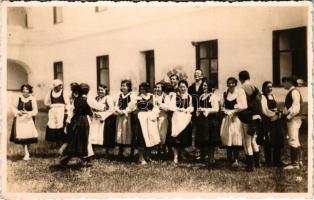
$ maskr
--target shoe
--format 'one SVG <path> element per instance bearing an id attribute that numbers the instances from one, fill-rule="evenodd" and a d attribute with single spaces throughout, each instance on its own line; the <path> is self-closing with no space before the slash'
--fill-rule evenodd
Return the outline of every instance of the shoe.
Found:
<path id="1" fill-rule="evenodd" d="M 30 160 L 30 156 L 31 155 L 27 154 L 23 157 L 23 160 L 27 161 Z"/>
<path id="2" fill-rule="evenodd" d="M 178 162 L 178 157 L 177 156 L 173 158 L 175 159 L 173 161 L 176 165 Z"/>
<path id="3" fill-rule="evenodd" d="M 260 168 L 261 167 L 260 160 L 260 153 L 258 152 L 254 152 L 254 162 L 255 166 L 254 164 L 255 168 Z"/>
<path id="4" fill-rule="evenodd" d="M 300 169 L 300 168 L 299 164 L 291 164 L 283 168 L 285 170 L 289 170 L 298 169 L 296 170 Z"/>
<path id="5" fill-rule="evenodd" d="M 148 163 L 144 160 L 143 160 L 139 163 L 142 165 L 146 165 Z"/>
<path id="6" fill-rule="evenodd" d="M 239 166 L 239 164 L 237 160 L 235 160 L 232 164 L 231 166 L 234 168 L 238 168 Z"/>

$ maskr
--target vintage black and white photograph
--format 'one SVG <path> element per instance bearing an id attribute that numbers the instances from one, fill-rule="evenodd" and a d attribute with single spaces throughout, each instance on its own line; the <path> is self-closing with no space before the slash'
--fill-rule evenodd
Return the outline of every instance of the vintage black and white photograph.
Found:
<path id="1" fill-rule="evenodd" d="M 312 61 L 312 2 L 221 3 L 125 2 L 72 3 L 68 2 L 2 2 L 2 19 L 4 31 L 2 55 L 2 142 L 3 191 L 7 197 L 31 194 L 73 194 L 132 195 L 136 197 L 142 193 L 151 198 L 155 195 L 170 197 L 213 197 L 251 194 L 261 197 L 271 197 L 293 195 L 297 197 L 310 197 L 312 193 Z"/>

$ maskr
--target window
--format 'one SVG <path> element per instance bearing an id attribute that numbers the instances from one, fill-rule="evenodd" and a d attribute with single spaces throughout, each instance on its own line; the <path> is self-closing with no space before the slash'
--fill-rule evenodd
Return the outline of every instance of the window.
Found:
<path id="1" fill-rule="evenodd" d="M 105 6 L 97 6 L 96 5 L 95 10 L 96 13 L 106 11 L 107 9 L 107 7 Z"/>
<path id="2" fill-rule="evenodd" d="M 201 70 L 203 73 L 204 77 L 205 77 L 212 83 L 215 88 L 218 88 L 218 40 L 209 40 L 211 41 L 198 42 L 194 43 L 196 48 L 196 68 Z"/>
<path id="3" fill-rule="evenodd" d="M 110 79 L 109 78 L 109 56 L 107 55 L 103 55 L 105 56 L 100 56 L 96 57 L 97 73 L 97 86 L 101 85 L 99 84 L 103 84 L 105 85 L 109 88 Z"/>
<path id="4" fill-rule="evenodd" d="M 53 20 L 54 24 L 62 23 L 63 22 L 62 7 L 53 7 Z"/>
<path id="5" fill-rule="evenodd" d="M 298 79 L 302 79 L 302 80 L 306 85 L 307 79 L 307 56 L 306 27 L 299 27 L 297 28 L 282 30 L 273 31 L 273 83 L 278 86 L 281 85 L 281 81 L 282 77 L 295 75 Z"/>
<path id="6" fill-rule="evenodd" d="M 143 52 L 145 57 L 146 73 L 146 82 L 149 83 L 151 88 L 153 88 L 155 83 L 155 69 L 154 54 L 154 50 L 148 50 L 150 51 L 145 51 Z"/>
<path id="7" fill-rule="evenodd" d="M 63 81 L 63 63 L 61 62 L 54 62 L 53 66 L 54 68 L 54 79 L 59 79 Z"/>

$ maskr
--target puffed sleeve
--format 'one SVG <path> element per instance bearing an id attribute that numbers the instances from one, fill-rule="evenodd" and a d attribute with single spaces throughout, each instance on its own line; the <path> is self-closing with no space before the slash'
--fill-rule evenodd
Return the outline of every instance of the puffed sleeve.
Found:
<path id="1" fill-rule="evenodd" d="M 297 90 L 293 90 L 292 93 L 292 98 L 293 102 L 291 107 L 288 110 L 288 114 L 287 119 L 291 119 L 292 118 L 298 114 L 299 114 L 301 106 L 300 104 L 301 100 L 301 98 L 300 94 Z"/>
<path id="2" fill-rule="evenodd" d="M 160 108 L 163 110 L 169 110 L 170 100 L 170 99 L 169 95 L 165 95 L 164 102 L 165 103 L 161 103 Z"/>
<path id="3" fill-rule="evenodd" d="M 44 103 L 46 106 L 50 106 L 51 104 L 51 100 L 50 96 L 51 94 L 51 90 L 49 90 L 49 91 L 45 97 L 44 102 Z"/>
<path id="4" fill-rule="evenodd" d="M 131 95 L 130 93 L 130 102 L 129 102 L 127 107 L 123 112 L 126 114 L 128 114 L 136 110 L 137 95 L 136 95 L 132 93 Z"/>
<path id="5" fill-rule="evenodd" d="M 219 112 L 219 97 L 217 95 L 213 94 L 212 95 L 210 99 L 210 103 L 211 101 L 212 108 L 205 108 L 205 116 L 206 116 L 210 113 L 214 113 Z"/>
<path id="6" fill-rule="evenodd" d="M 177 106 L 176 105 L 176 97 L 174 96 L 170 96 L 171 100 L 170 98 L 169 105 L 169 107 L 168 107 L 170 111 L 174 111 L 173 112 L 178 110 Z"/>
<path id="7" fill-rule="evenodd" d="M 69 110 L 71 105 L 70 104 L 70 93 L 66 91 L 64 91 L 63 95 L 65 103 L 65 108 L 68 113 Z"/>
<path id="8" fill-rule="evenodd" d="M 239 88 L 237 88 L 237 104 L 235 106 L 236 110 L 238 111 L 242 110 L 247 109 L 248 105 L 247 104 L 246 94 L 244 90 L 245 89 Z"/>
<path id="9" fill-rule="evenodd" d="M 105 106 L 104 105 L 103 103 L 99 102 L 97 102 L 93 96 L 89 95 L 87 99 L 87 102 L 90 107 L 97 110 L 102 111 L 103 111 Z"/>
<path id="10" fill-rule="evenodd" d="M 261 104 L 262 112 L 265 116 L 270 117 L 272 117 L 276 115 L 276 113 L 270 110 L 269 109 L 267 104 L 267 100 L 265 96 L 263 95 L 262 94 L 261 100 Z"/>

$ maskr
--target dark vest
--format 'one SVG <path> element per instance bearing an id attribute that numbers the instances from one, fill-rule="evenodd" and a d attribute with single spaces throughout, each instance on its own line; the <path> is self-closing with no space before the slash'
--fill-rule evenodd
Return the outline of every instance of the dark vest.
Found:
<path id="1" fill-rule="evenodd" d="M 303 102 L 302 97 L 300 91 L 296 88 L 295 88 L 291 90 L 287 95 L 285 99 L 285 107 L 288 109 L 290 109 L 293 103 L 292 92 L 295 90 L 299 93 L 300 97 L 300 112 L 298 114 L 302 113 L 301 112 L 302 104 Z"/>
<path id="2" fill-rule="evenodd" d="M 123 99 L 122 94 L 120 94 L 119 99 L 119 109 L 121 110 L 125 110 L 127 108 L 128 104 L 131 100 L 131 98 L 129 94 L 125 99 L 124 97 Z"/>
<path id="3" fill-rule="evenodd" d="M 23 102 L 20 97 L 19 100 L 17 108 L 18 110 L 23 111 L 21 110 L 27 111 L 31 111 L 33 110 L 32 105 L 32 100 L 30 100 L 27 102 Z"/>
<path id="4" fill-rule="evenodd" d="M 65 101 L 63 95 L 63 91 L 62 89 L 61 95 L 59 97 L 55 98 L 52 96 L 52 90 L 50 96 L 51 100 L 51 104 L 65 104 Z"/>

